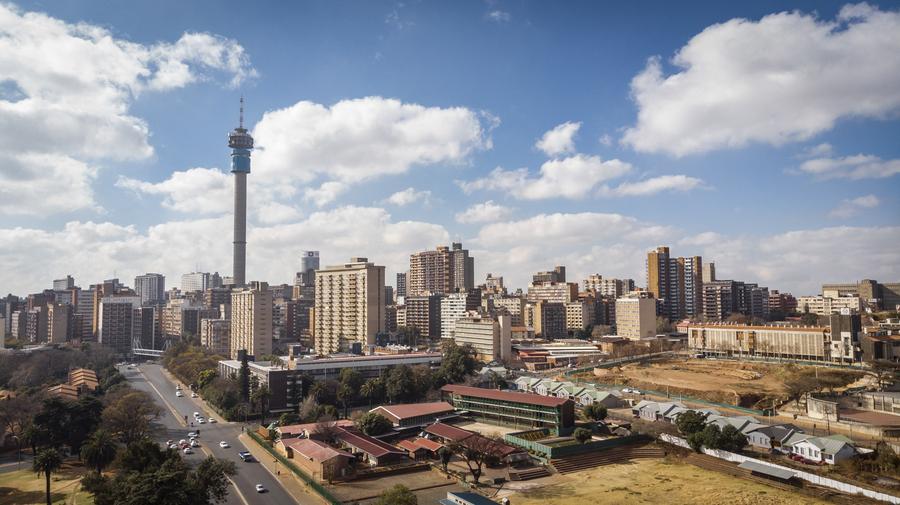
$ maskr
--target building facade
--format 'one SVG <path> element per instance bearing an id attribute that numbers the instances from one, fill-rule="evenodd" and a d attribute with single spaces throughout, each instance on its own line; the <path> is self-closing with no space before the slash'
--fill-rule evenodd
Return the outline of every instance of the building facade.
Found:
<path id="1" fill-rule="evenodd" d="M 374 344 L 375 335 L 385 329 L 385 267 L 375 265 L 364 258 L 351 258 L 350 262 L 340 265 L 333 265 L 317 271 L 314 317 L 314 340 L 316 352 L 321 355 L 349 351 L 354 343 L 364 348 Z"/>
<path id="2" fill-rule="evenodd" d="M 465 316 L 470 311 L 478 310 L 481 305 L 481 291 L 476 289 L 469 289 L 450 294 L 440 299 L 440 334 L 441 338 L 452 338 L 456 321 Z"/>
<path id="3" fill-rule="evenodd" d="M 226 319 L 203 319 L 200 323 L 200 339 L 201 345 L 219 356 L 229 356 L 231 351 L 230 335 L 231 327 L 231 322 Z"/>
<path id="4" fill-rule="evenodd" d="M 617 299 L 615 305 L 615 312 L 617 335 L 628 339 L 635 340 L 656 337 L 656 301 L 649 292 L 637 292 L 630 295 Z"/>
<path id="5" fill-rule="evenodd" d="M 165 302 L 165 278 L 162 274 L 154 273 L 147 273 L 135 277 L 134 285 L 134 289 L 137 295 L 141 297 L 142 304 L 153 304 Z"/>
<path id="6" fill-rule="evenodd" d="M 478 359 L 485 362 L 499 361 L 504 362 L 508 361 L 512 356 L 511 337 L 511 321 L 510 316 L 503 314 L 495 317 L 476 315 L 464 317 L 456 321 L 456 327 L 452 338 L 457 345 L 471 345 L 475 350 Z"/>
<path id="7" fill-rule="evenodd" d="M 273 329 L 272 325 L 273 307 L 272 295 L 266 282 L 251 282 L 249 286 L 233 291 L 231 299 L 230 346 L 230 356 L 235 359 L 238 355 L 238 351 L 245 350 L 249 355 L 257 357 L 272 354 Z"/>

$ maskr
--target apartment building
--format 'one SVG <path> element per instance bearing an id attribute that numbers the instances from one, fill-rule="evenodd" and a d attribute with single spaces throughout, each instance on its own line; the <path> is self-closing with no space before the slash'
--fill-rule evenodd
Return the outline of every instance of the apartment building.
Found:
<path id="1" fill-rule="evenodd" d="M 440 334 L 441 338 L 452 338 L 456 321 L 461 318 L 466 316 L 469 311 L 477 311 L 481 305 L 481 291 L 477 289 L 471 289 L 450 294 L 440 299 Z"/>
<path id="2" fill-rule="evenodd" d="M 551 271 L 544 271 L 534 274 L 532 278 L 532 284 L 551 283 L 549 282 L 558 283 L 566 283 L 566 266 L 557 266 Z"/>
<path id="3" fill-rule="evenodd" d="M 825 291 L 826 295 L 816 296 L 802 296 L 797 298 L 797 310 L 802 313 L 808 312 L 819 315 L 825 315 L 842 312 L 844 310 L 848 310 L 855 313 L 862 313 L 866 306 L 864 299 L 857 295 L 847 295 L 839 296 L 837 291 Z"/>
<path id="4" fill-rule="evenodd" d="M 838 296 L 858 295 L 867 305 L 879 310 L 897 310 L 900 305 L 900 282 L 880 283 L 878 281 L 869 279 L 864 279 L 855 283 L 831 283 L 822 285 L 822 293 L 836 291 Z"/>
<path id="5" fill-rule="evenodd" d="M 130 353 L 133 341 L 140 338 L 140 315 L 141 297 L 134 295 L 110 295 L 102 298 L 99 309 L 98 334 L 98 342 L 112 349 L 119 354 L 126 355 Z"/>
<path id="6" fill-rule="evenodd" d="M 680 319 L 686 316 L 691 317 L 699 316 L 702 312 L 703 302 L 703 264 L 701 256 L 685 257 L 671 257 L 669 247 L 661 246 L 647 254 L 647 289 L 656 299 L 660 300 L 663 315 L 673 321 Z"/>
<path id="7" fill-rule="evenodd" d="M 160 303 L 165 301 L 165 278 L 162 274 L 154 273 L 147 273 L 135 277 L 134 288 L 136 294 L 141 297 L 143 305 Z"/>
<path id="8" fill-rule="evenodd" d="M 492 295 L 487 300 L 486 310 L 490 312 L 499 311 L 505 311 L 511 316 L 512 326 L 521 326 L 525 325 L 524 318 L 525 307 L 526 303 L 524 298 L 520 296 L 510 295 Z"/>
<path id="9" fill-rule="evenodd" d="M 564 304 L 566 316 L 566 331 L 573 332 L 584 330 L 587 326 L 595 324 L 595 302 L 593 298 L 588 299 L 576 300 Z"/>
<path id="10" fill-rule="evenodd" d="M 571 283 L 552 281 L 543 281 L 538 283 L 532 283 L 528 288 L 526 299 L 530 302 L 534 302 L 543 301 L 555 303 L 566 303 L 577 299 L 578 295 L 578 287 L 577 283 Z"/>
<path id="11" fill-rule="evenodd" d="M 656 337 L 656 301 L 650 292 L 643 291 L 633 293 L 624 297 L 617 299 L 615 305 L 617 335 L 628 339 L 635 340 Z"/>
<path id="12" fill-rule="evenodd" d="M 410 296 L 406 297 L 405 311 L 406 323 L 407 327 L 417 329 L 422 337 L 429 338 L 439 338 L 442 334 L 442 319 L 441 314 L 442 300 L 443 296 L 436 294 L 428 294 L 430 295 Z"/>
<path id="13" fill-rule="evenodd" d="M 202 319 L 200 325 L 200 339 L 201 345 L 216 354 L 222 356 L 229 356 L 231 351 L 230 335 L 231 329 L 231 322 L 227 319 Z"/>
<path id="14" fill-rule="evenodd" d="M 424 251 L 415 253 L 410 256 L 410 267 L 407 278 L 407 296 L 420 296 L 430 294 L 444 294 L 453 292 L 458 289 L 465 290 L 474 288 L 474 259 L 469 254 L 468 250 L 463 249 L 461 243 L 453 243 L 451 247 L 439 246 L 436 250 Z"/>
<path id="15" fill-rule="evenodd" d="M 567 337 L 566 324 L 566 311 L 565 304 L 561 303 L 544 301 L 538 301 L 531 304 L 532 324 L 536 336 L 549 340 L 563 338 Z"/>
<path id="16" fill-rule="evenodd" d="M 273 310 L 273 303 L 272 294 L 266 282 L 252 281 L 249 286 L 234 290 L 231 295 L 230 354 L 231 358 L 237 358 L 239 351 L 245 351 L 250 355 L 256 357 L 272 354 L 273 328 L 272 324 Z"/>
<path id="17" fill-rule="evenodd" d="M 72 336 L 72 324 L 74 321 L 74 314 L 72 306 L 68 304 L 58 303 L 54 302 L 47 305 L 47 342 L 56 344 L 59 343 L 64 343 L 70 340 Z"/>
<path id="18" fill-rule="evenodd" d="M 351 350 L 354 344 L 365 348 L 374 344 L 375 335 L 385 329 L 385 267 L 372 264 L 367 258 L 357 257 L 344 264 L 329 266 L 316 272 L 316 284 L 314 314 L 314 341 L 316 352 L 322 356 Z"/>
<path id="19" fill-rule="evenodd" d="M 583 287 L 584 291 L 591 291 L 603 296 L 610 296 L 615 298 L 631 292 L 635 289 L 635 283 L 633 279 L 604 278 L 599 274 L 590 274 L 583 282 Z"/>
<path id="20" fill-rule="evenodd" d="M 475 349 L 478 359 L 484 362 L 501 361 L 508 361 L 511 357 L 511 320 L 509 315 L 502 314 L 495 316 L 471 315 L 457 320 L 453 338 L 455 343 L 459 345 L 470 345 Z"/>

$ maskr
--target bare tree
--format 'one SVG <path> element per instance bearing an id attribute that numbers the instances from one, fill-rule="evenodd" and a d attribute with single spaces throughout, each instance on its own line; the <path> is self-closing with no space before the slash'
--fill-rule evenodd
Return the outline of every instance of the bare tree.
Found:
<path id="1" fill-rule="evenodd" d="M 461 441 L 451 444 L 450 450 L 459 455 L 466 463 L 476 485 L 478 484 L 483 471 L 484 465 L 500 458 L 503 452 L 503 445 L 496 436 L 487 437 L 475 434 L 466 438 Z"/>

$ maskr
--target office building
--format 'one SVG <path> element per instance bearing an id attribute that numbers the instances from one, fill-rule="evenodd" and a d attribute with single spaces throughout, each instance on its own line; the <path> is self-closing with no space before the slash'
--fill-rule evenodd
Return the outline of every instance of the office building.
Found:
<path id="1" fill-rule="evenodd" d="M 551 271 L 545 271 L 534 274 L 532 278 L 532 284 L 549 283 L 566 283 L 566 266 L 557 266 Z"/>
<path id="2" fill-rule="evenodd" d="M 450 291 L 466 290 L 470 290 L 474 289 L 474 258 L 470 256 L 468 249 L 463 249 L 461 243 L 454 242 L 451 246 L 450 255 Z"/>
<path id="3" fill-rule="evenodd" d="M 74 315 L 73 307 L 69 304 L 55 303 L 51 303 L 47 305 L 47 342 L 55 344 L 59 344 L 67 342 L 71 339 L 72 324 Z"/>
<path id="4" fill-rule="evenodd" d="M 351 258 L 350 262 L 326 267 L 317 271 L 316 276 L 314 316 L 314 340 L 316 352 L 321 355 L 350 351 L 354 346 L 363 350 L 374 344 L 375 335 L 385 329 L 385 267 L 368 262 L 367 258 Z"/>
<path id="5" fill-rule="evenodd" d="M 603 296 L 610 296 L 614 298 L 627 294 L 635 289 L 635 284 L 633 279 L 626 279 L 604 278 L 599 274 L 590 274 L 583 282 L 583 289 L 586 291 L 591 291 Z"/>
<path id="6" fill-rule="evenodd" d="M 841 361 L 840 350 L 833 360 L 831 325 L 799 326 L 740 325 L 721 323 L 693 323 L 688 326 L 688 346 L 693 351 L 715 356 L 745 357 L 763 357 L 819 361 Z M 838 347 L 842 347 L 840 334 L 838 337 Z"/>
<path id="7" fill-rule="evenodd" d="M 505 295 L 507 291 L 504 284 L 504 280 L 502 276 L 496 276 L 491 273 L 487 273 L 485 283 L 481 287 L 484 294 Z"/>
<path id="8" fill-rule="evenodd" d="M 201 345 L 219 356 L 229 356 L 231 351 L 230 334 L 231 328 L 231 324 L 230 320 L 224 319 L 203 319 L 200 323 L 200 339 Z"/>
<path id="9" fill-rule="evenodd" d="M 477 311 L 481 305 L 481 291 L 475 288 L 467 290 L 459 291 L 440 298 L 440 334 L 441 338 L 452 338 L 456 321 L 465 316 L 471 311 Z"/>
<path id="10" fill-rule="evenodd" d="M 135 317 L 136 313 L 140 313 L 141 300 L 139 296 L 133 295 L 109 295 L 102 298 L 100 303 L 97 336 L 98 342 L 121 355 L 126 355 L 130 353 L 133 341 L 137 335 L 135 330 L 140 327 Z"/>
<path id="11" fill-rule="evenodd" d="M 869 306 L 877 310 L 887 310 L 891 311 L 900 309 L 900 282 L 884 283 L 880 283 L 875 280 L 865 279 L 855 283 L 837 283 L 823 284 L 822 289 L 823 296 L 828 292 L 837 292 L 837 296 L 857 295 Z"/>
<path id="12" fill-rule="evenodd" d="M 385 295 L 384 297 L 387 304 L 392 304 L 394 300 L 394 290 L 393 286 L 387 285 L 385 287 Z"/>
<path id="13" fill-rule="evenodd" d="M 567 337 L 566 324 L 566 309 L 564 303 L 543 301 L 544 300 L 530 303 L 532 314 L 532 326 L 537 337 L 543 338 L 549 340 L 563 338 Z"/>
<path id="14" fill-rule="evenodd" d="M 57 279 L 53 281 L 53 291 L 65 291 L 73 289 L 75 287 L 74 283 L 74 279 L 71 275 L 67 275 L 66 277 L 61 279 Z"/>
<path id="15" fill-rule="evenodd" d="M 715 266 L 715 262 L 708 262 L 703 264 L 702 269 L 702 282 L 705 283 L 712 282 L 717 280 L 716 275 Z"/>
<path id="16" fill-rule="evenodd" d="M 95 336 L 93 322 L 93 318 L 96 286 L 92 286 L 88 289 L 79 291 L 74 308 L 75 318 L 73 332 L 74 339 L 80 342 L 89 342 L 95 340 Z"/>
<path id="17" fill-rule="evenodd" d="M 181 284 L 181 290 L 183 293 L 198 292 L 203 292 L 212 287 L 211 280 L 211 274 L 207 272 L 194 272 L 182 275 Z"/>
<path id="18" fill-rule="evenodd" d="M 540 281 L 542 282 L 533 283 L 528 287 L 527 296 L 527 301 L 532 302 L 543 301 L 555 303 L 566 303 L 577 299 L 578 291 L 578 287 L 577 283 L 571 283 L 552 281 Z"/>
<path id="19" fill-rule="evenodd" d="M 255 281 L 243 288 L 234 290 L 231 297 L 231 322 L 230 339 L 231 349 L 230 356 L 237 359 L 238 351 L 246 351 L 249 356 L 259 357 L 272 354 L 273 326 L 273 303 L 272 294 L 267 283 Z"/>
<path id="20" fill-rule="evenodd" d="M 524 298 L 520 296 L 499 294 L 501 295 L 493 295 L 487 298 L 487 311 L 492 312 L 497 312 L 504 311 L 510 315 L 512 326 L 524 326 L 524 315 L 526 302 Z"/>
<path id="21" fill-rule="evenodd" d="M 300 257 L 300 269 L 296 274 L 294 286 L 314 288 L 315 283 L 315 271 L 320 268 L 320 258 L 319 251 L 302 251 Z"/>
<path id="22" fill-rule="evenodd" d="M 573 332 L 582 331 L 590 325 L 595 324 L 595 302 L 593 298 L 577 300 L 565 303 L 566 323 L 566 328 L 567 332 Z"/>
<path id="23" fill-rule="evenodd" d="M 511 357 L 511 320 L 508 314 L 500 314 L 496 316 L 470 315 L 456 320 L 454 333 L 452 337 L 456 345 L 470 345 L 475 349 L 477 358 L 484 362 L 507 362 Z"/>
<path id="24" fill-rule="evenodd" d="M 632 340 L 638 340 L 656 337 L 656 302 L 651 293 L 638 291 L 616 300 L 615 312 L 617 335 Z"/>
<path id="25" fill-rule="evenodd" d="M 405 300 L 406 324 L 407 328 L 413 328 L 418 330 L 421 337 L 426 338 L 439 338 L 441 335 L 441 302 L 442 296 L 437 294 L 419 296 L 407 296 Z"/>
<path id="26" fill-rule="evenodd" d="M 160 303 L 165 301 L 165 278 L 162 274 L 154 273 L 146 273 L 135 278 L 135 284 L 134 289 L 137 295 L 141 297 L 142 303 L 146 305 Z"/>
<path id="27" fill-rule="evenodd" d="M 407 296 L 407 272 L 396 273 L 396 295 L 398 300 Z"/>

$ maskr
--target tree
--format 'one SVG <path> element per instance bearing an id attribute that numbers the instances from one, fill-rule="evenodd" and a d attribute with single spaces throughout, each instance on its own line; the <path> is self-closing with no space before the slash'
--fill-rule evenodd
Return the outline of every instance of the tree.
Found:
<path id="1" fill-rule="evenodd" d="M 447 467 L 452 458 L 453 453 L 454 452 L 444 445 L 438 451 L 438 455 L 441 462 L 442 467 L 445 472 L 447 471 Z"/>
<path id="2" fill-rule="evenodd" d="M 474 349 L 471 345 L 459 346 L 451 339 L 443 343 L 443 357 L 438 373 L 440 380 L 438 386 L 449 383 L 450 384 L 463 382 L 467 376 L 472 375 L 479 362 L 475 359 L 476 353 Z"/>
<path id="3" fill-rule="evenodd" d="M 63 460 L 60 454 L 56 449 L 51 448 L 40 451 L 35 457 L 33 461 L 33 470 L 40 477 L 42 474 L 45 478 L 46 501 L 47 505 L 52 505 L 50 490 L 51 474 L 55 472 L 62 466 Z"/>
<path id="4" fill-rule="evenodd" d="M 593 403 L 595 404 L 590 404 L 584 407 L 583 414 L 586 419 L 593 421 L 600 421 L 604 420 L 607 416 L 608 411 L 606 406 L 598 403 Z"/>
<path id="5" fill-rule="evenodd" d="M 355 423 L 356 426 L 359 430 L 367 435 L 379 435 L 390 431 L 393 427 L 392 423 L 385 417 L 380 414 L 373 412 L 368 412 L 357 419 Z"/>
<path id="6" fill-rule="evenodd" d="M 251 396 L 251 403 L 256 406 L 261 415 L 261 424 L 265 425 L 268 412 L 269 398 L 270 400 L 271 395 L 270 391 L 266 385 L 261 385 L 255 388 Z"/>
<path id="7" fill-rule="evenodd" d="M 391 369 L 389 373 L 389 378 L 386 384 L 386 393 L 391 403 L 401 400 L 409 399 L 411 397 L 415 387 L 410 367 L 406 365 L 400 365 Z"/>
<path id="8" fill-rule="evenodd" d="M 119 398 L 104 409 L 102 416 L 104 426 L 123 443 L 127 445 L 152 435 L 153 430 L 152 422 L 160 416 L 160 410 L 150 396 L 142 391 L 130 391 Z"/>
<path id="9" fill-rule="evenodd" d="M 246 353 L 244 353 L 241 358 L 241 365 L 239 371 L 239 380 L 241 397 L 244 402 L 248 402 L 250 393 L 250 375 L 249 366 Z"/>
<path id="10" fill-rule="evenodd" d="M 360 395 L 368 400 L 370 406 L 376 402 L 380 402 L 384 398 L 385 390 L 384 382 L 379 378 L 373 378 L 365 381 L 360 389 Z"/>
<path id="11" fill-rule="evenodd" d="M 198 376 L 197 381 L 197 389 L 201 390 L 211 383 L 214 379 L 218 377 L 218 372 L 214 369 L 203 370 Z"/>
<path id="12" fill-rule="evenodd" d="M 287 426 L 300 423 L 301 418 L 297 413 L 287 412 L 282 414 L 279 418 L 279 426 Z"/>
<path id="13" fill-rule="evenodd" d="M 731 425 L 727 425 L 721 431 L 719 437 L 715 440 L 713 448 L 720 449 L 732 452 L 740 452 L 747 444 L 747 440 L 745 435 L 741 433 L 738 429 Z"/>
<path id="14" fill-rule="evenodd" d="M 494 371 L 490 370 L 487 374 L 486 380 L 489 386 L 493 389 L 500 389 L 508 387 L 507 381 Z"/>
<path id="15" fill-rule="evenodd" d="M 575 429 L 573 436 L 579 443 L 583 445 L 588 441 L 592 439 L 592 435 L 591 431 L 585 428 L 580 427 Z"/>
<path id="16" fill-rule="evenodd" d="M 310 393 L 299 406 L 298 415 L 301 421 L 305 423 L 315 422 L 317 420 L 319 413 L 319 405 L 314 395 Z"/>
<path id="17" fill-rule="evenodd" d="M 502 444 L 494 437 L 489 437 L 475 434 L 450 445 L 452 451 L 464 459 L 477 487 L 485 465 L 489 461 L 498 459 L 502 454 Z"/>
<path id="18" fill-rule="evenodd" d="M 702 431 L 693 433 L 687 437 L 688 443 L 693 450 L 699 453 L 704 446 L 712 449 L 717 448 L 718 442 L 721 435 L 721 431 L 717 424 L 707 424 Z"/>
<path id="19" fill-rule="evenodd" d="M 871 363 L 871 370 L 876 379 L 880 389 L 884 390 L 889 385 L 897 380 L 900 373 L 900 365 L 886 360 L 876 360 Z"/>
<path id="20" fill-rule="evenodd" d="M 418 505 L 418 501 L 416 495 L 407 487 L 401 484 L 398 484 L 383 491 L 374 505 Z"/>
<path id="21" fill-rule="evenodd" d="M 97 429 L 91 436 L 81 449 L 81 456 L 87 465 L 95 469 L 98 474 L 102 474 L 104 468 L 108 467 L 116 458 L 118 447 L 114 439 L 110 433 L 103 429 Z"/>
<path id="22" fill-rule="evenodd" d="M 795 401 L 795 405 L 799 410 L 800 400 L 805 394 L 816 389 L 817 385 L 815 379 L 801 372 L 793 372 L 784 382 L 784 386 L 788 395 L 788 399 Z"/>
<path id="23" fill-rule="evenodd" d="M 343 417 L 347 418 L 349 405 L 352 401 L 355 395 L 355 391 L 349 384 L 342 382 L 339 386 L 337 392 L 337 399 L 341 404 L 343 408 Z"/>
<path id="24" fill-rule="evenodd" d="M 656 323 L 656 330 L 657 334 L 666 334 L 671 332 L 674 328 L 672 324 L 669 319 L 664 316 L 657 316 Z"/>
<path id="25" fill-rule="evenodd" d="M 701 413 L 693 410 L 689 410 L 679 414 L 676 418 L 676 426 L 681 434 L 685 436 L 689 436 L 703 430 L 706 424 L 707 414 Z"/>
<path id="26" fill-rule="evenodd" d="M 808 306 L 806 312 L 800 316 L 801 323 L 805 326 L 817 326 L 819 321 L 818 315 L 813 313 L 808 313 Z"/>

